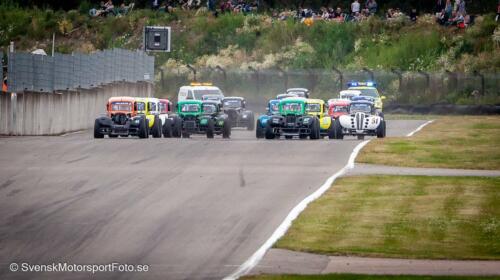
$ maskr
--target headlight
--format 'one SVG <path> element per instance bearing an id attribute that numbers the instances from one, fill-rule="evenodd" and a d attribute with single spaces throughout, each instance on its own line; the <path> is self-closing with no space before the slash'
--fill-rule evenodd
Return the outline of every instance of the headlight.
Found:
<path id="1" fill-rule="evenodd" d="M 308 124 L 310 122 L 310 118 L 304 118 L 303 121 L 304 124 Z"/>
<path id="2" fill-rule="evenodd" d="M 273 123 L 278 124 L 280 120 L 278 119 L 280 118 L 273 118 L 272 121 Z"/>

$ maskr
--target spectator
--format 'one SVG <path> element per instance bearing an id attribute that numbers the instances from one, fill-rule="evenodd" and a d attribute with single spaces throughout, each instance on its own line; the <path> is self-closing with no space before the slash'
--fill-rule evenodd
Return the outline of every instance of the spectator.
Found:
<path id="1" fill-rule="evenodd" d="M 354 1 L 351 5 L 351 12 L 354 16 L 355 14 L 360 12 L 360 2 L 359 4 L 358 0 L 354 0 Z"/>
<path id="2" fill-rule="evenodd" d="M 445 0 L 437 0 L 436 7 L 436 14 L 441 13 L 442 11 L 445 7 L 445 2 L 446 4 Z"/>
<path id="3" fill-rule="evenodd" d="M 458 12 L 462 14 L 462 15 L 466 15 L 465 2 L 465 0 L 457 0 L 459 1 L 458 8 Z"/>
<path id="4" fill-rule="evenodd" d="M 451 0 L 447 0 L 445 7 L 445 15 L 448 19 L 451 18 L 453 11 L 453 7 L 451 3 Z"/>
<path id="5" fill-rule="evenodd" d="M 375 1 L 377 0 L 369 0 L 367 6 L 367 8 L 370 14 L 373 15 L 377 12 L 378 6 L 377 2 Z"/>
<path id="6" fill-rule="evenodd" d="M 411 11 L 409 16 L 411 21 L 414 22 L 416 22 L 418 18 L 417 10 L 414 7 Z"/>
<path id="7" fill-rule="evenodd" d="M 115 14 L 114 10 L 114 6 L 111 0 L 109 0 L 104 4 L 103 8 L 104 6 L 104 13 L 107 14 Z"/>
<path id="8" fill-rule="evenodd" d="M 151 5 L 152 9 L 154 10 L 158 10 L 160 7 L 160 0 L 152 0 Z"/>
<path id="9" fill-rule="evenodd" d="M 497 12 L 495 20 L 498 22 L 498 21 L 500 18 L 500 0 L 499 0 L 497 6 Z"/>

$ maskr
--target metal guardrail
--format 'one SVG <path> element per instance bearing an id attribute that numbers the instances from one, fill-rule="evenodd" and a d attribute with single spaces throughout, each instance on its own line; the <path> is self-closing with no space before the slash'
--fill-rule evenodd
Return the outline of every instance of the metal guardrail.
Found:
<path id="1" fill-rule="evenodd" d="M 9 91 L 14 92 L 32 91 L 35 92 L 52 92 L 60 90 L 64 90 L 89 89 L 119 81 L 136 82 L 142 81 L 149 82 L 153 82 L 154 78 L 154 57 L 150 56 L 143 52 L 137 51 L 131 51 L 120 49 L 112 49 L 89 54 L 76 54 L 70 55 L 57 53 L 53 56 L 36 55 L 29 53 L 9 53 L 8 67 L 9 87 Z"/>

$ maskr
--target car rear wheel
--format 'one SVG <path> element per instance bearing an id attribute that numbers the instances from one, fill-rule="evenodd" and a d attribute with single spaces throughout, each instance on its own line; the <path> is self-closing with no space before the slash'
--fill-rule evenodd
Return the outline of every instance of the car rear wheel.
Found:
<path id="1" fill-rule="evenodd" d="M 386 125 L 385 120 L 382 120 L 377 128 L 377 138 L 384 138 L 386 134 Z"/>
<path id="2" fill-rule="evenodd" d="M 215 131 L 214 121 L 211 119 L 209 119 L 207 125 L 207 126 L 206 132 L 207 138 L 214 138 L 214 129 Z"/>
<path id="3" fill-rule="evenodd" d="M 274 133 L 273 129 L 269 121 L 268 121 L 266 125 L 265 134 L 265 138 L 268 139 L 273 139 L 277 136 Z"/>
<path id="4" fill-rule="evenodd" d="M 182 133 L 182 119 L 178 117 L 175 117 L 173 120 L 172 135 L 173 137 L 180 138 Z"/>
<path id="5" fill-rule="evenodd" d="M 171 138 L 172 136 L 172 120 L 170 119 L 165 119 L 165 124 L 163 124 L 163 136 L 166 138 Z"/>
<path id="6" fill-rule="evenodd" d="M 139 123 L 139 127 L 138 134 L 139 138 L 147 138 L 149 137 L 148 132 L 148 126 L 145 118 L 141 118 Z"/>
<path id="7" fill-rule="evenodd" d="M 96 118 L 94 126 L 94 138 L 104 138 L 104 136 L 100 131 L 101 126 L 99 121 Z"/>
<path id="8" fill-rule="evenodd" d="M 229 121 L 227 120 L 225 120 L 223 125 L 222 130 L 223 130 L 222 133 L 223 138 L 227 139 L 230 138 L 231 132 L 231 125 Z"/>
<path id="9" fill-rule="evenodd" d="M 152 130 L 152 134 L 153 138 L 161 138 L 162 135 L 161 122 L 160 118 L 157 116 L 155 116 L 153 125 Z"/>
<path id="10" fill-rule="evenodd" d="M 310 138 L 312 140 L 316 140 L 320 138 L 320 132 L 319 121 L 317 118 L 313 118 L 311 125 L 310 129 L 311 127 Z"/>
<path id="11" fill-rule="evenodd" d="M 258 138 L 259 139 L 264 137 L 264 129 L 261 124 L 259 119 L 258 121 L 257 119 L 256 128 L 256 138 Z"/>
<path id="12" fill-rule="evenodd" d="M 336 118 L 334 122 L 334 131 L 335 139 L 343 139 L 344 137 L 342 130 L 342 126 L 341 126 L 339 118 Z"/>

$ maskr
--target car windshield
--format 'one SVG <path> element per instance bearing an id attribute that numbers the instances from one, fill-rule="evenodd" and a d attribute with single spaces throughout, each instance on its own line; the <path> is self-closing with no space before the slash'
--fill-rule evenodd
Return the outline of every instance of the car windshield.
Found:
<path id="1" fill-rule="evenodd" d="M 203 108 L 202 109 L 203 113 L 207 114 L 211 114 L 216 113 L 217 109 L 216 110 L 216 105 L 212 104 L 203 104 Z"/>
<path id="2" fill-rule="evenodd" d="M 302 110 L 302 104 L 300 103 L 286 103 L 282 105 L 284 111 L 287 112 L 292 112 L 296 113 L 297 112 L 301 112 Z"/>
<path id="3" fill-rule="evenodd" d="M 371 97 L 378 98 L 379 96 L 377 89 L 373 88 L 357 88 L 355 89 L 361 91 L 360 96 L 367 96 Z"/>
<path id="4" fill-rule="evenodd" d="M 181 107 L 181 112 L 186 112 L 184 113 L 193 112 L 199 112 L 200 110 L 200 105 L 198 104 L 183 104 Z"/>
<path id="5" fill-rule="evenodd" d="M 321 112 L 321 105 L 318 103 L 310 103 L 306 104 L 306 112 L 310 112 L 317 113 Z"/>
<path id="6" fill-rule="evenodd" d="M 148 106 L 149 110 L 150 111 L 154 112 L 157 111 L 157 106 L 155 102 L 148 102 Z"/>
<path id="7" fill-rule="evenodd" d="M 242 100 L 238 99 L 228 99 L 223 101 L 223 107 L 232 108 L 238 108 L 242 107 Z"/>
<path id="8" fill-rule="evenodd" d="M 136 110 L 140 112 L 143 111 L 145 111 L 145 107 L 146 107 L 144 102 L 136 102 Z"/>
<path id="9" fill-rule="evenodd" d="M 195 89 L 194 92 L 194 99 L 199 100 L 203 100 L 203 96 L 207 95 L 218 96 L 223 97 L 223 96 L 222 92 L 218 89 Z"/>
<path id="10" fill-rule="evenodd" d="M 290 91 L 286 93 L 288 94 L 295 95 L 295 96 L 302 97 L 306 97 L 306 93 L 303 91 Z"/>
<path id="11" fill-rule="evenodd" d="M 345 106 L 337 105 L 333 107 L 333 112 L 348 112 L 348 106 Z"/>
<path id="12" fill-rule="evenodd" d="M 358 112 L 369 113 L 371 112 L 371 107 L 369 104 L 363 103 L 354 103 L 356 104 L 351 104 L 350 109 L 350 113 L 353 114 Z"/>
<path id="13" fill-rule="evenodd" d="M 276 112 L 280 111 L 279 110 L 279 104 L 278 102 L 274 102 L 269 104 L 270 110 L 271 113 Z"/>
<path id="14" fill-rule="evenodd" d="M 160 102 L 159 105 L 159 109 L 161 113 L 165 113 L 168 112 L 168 108 L 167 103 L 163 102 Z"/>
<path id="15" fill-rule="evenodd" d="M 125 111 L 129 112 L 132 111 L 132 104 L 129 102 L 114 102 L 112 103 L 111 104 L 111 110 L 114 111 Z"/>

